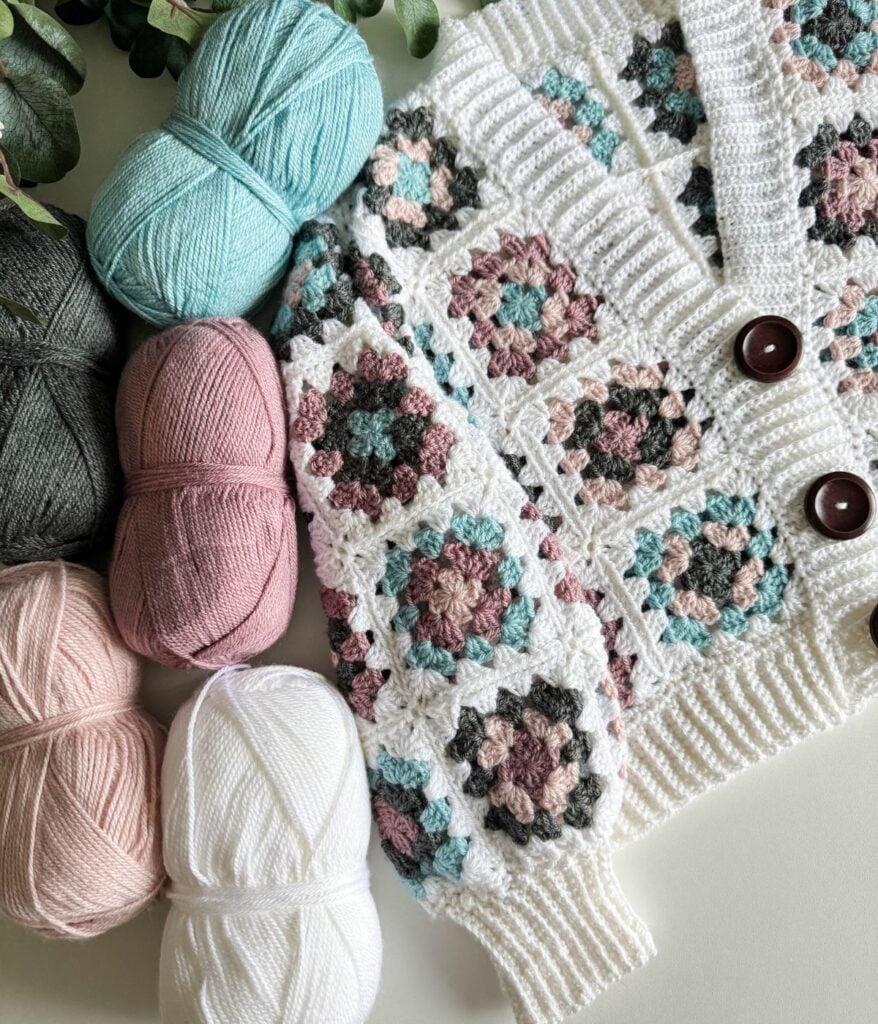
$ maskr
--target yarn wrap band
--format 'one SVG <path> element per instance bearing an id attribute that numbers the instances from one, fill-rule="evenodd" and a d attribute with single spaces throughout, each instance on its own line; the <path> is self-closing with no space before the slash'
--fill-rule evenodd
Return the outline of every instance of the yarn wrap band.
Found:
<path id="1" fill-rule="evenodd" d="M 114 718 L 140 709 L 135 701 L 116 701 L 103 703 L 57 715 L 3 732 L 0 736 L 0 755 L 39 740 L 50 739 L 95 722 Z"/>
<path id="2" fill-rule="evenodd" d="M 18 346 L 13 348 L 0 340 L 0 365 L 16 368 L 29 368 L 47 366 L 66 368 L 108 376 L 112 373 L 112 366 L 109 360 L 91 356 L 87 353 L 60 349 L 56 346 L 45 343 L 34 342 L 25 350 Z"/>
<path id="3" fill-rule="evenodd" d="M 322 880 L 305 881 L 282 886 L 248 889 L 228 887 L 224 888 L 198 888 L 173 885 L 167 895 L 179 909 L 189 912 L 236 914 L 249 913 L 294 911 L 306 907 L 326 906 L 345 902 L 369 891 L 369 869 L 364 865 L 344 876 Z"/>
<path id="4" fill-rule="evenodd" d="M 286 495 L 288 491 L 286 480 L 278 475 L 265 472 L 256 467 L 241 465 L 213 465 L 181 463 L 173 465 L 138 470 L 131 473 L 126 480 L 125 489 L 126 498 L 165 491 L 193 487 L 252 486 Z"/>
<path id="5" fill-rule="evenodd" d="M 267 181 L 222 138 L 207 125 L 181 110 L 176 110 L 164 125 L 165 129 L 206 161 L 224 171 L 247 188 L 292 236 L 300 225 L 300 221 L 292 215 L 286 201 L 271 184 Z"/>

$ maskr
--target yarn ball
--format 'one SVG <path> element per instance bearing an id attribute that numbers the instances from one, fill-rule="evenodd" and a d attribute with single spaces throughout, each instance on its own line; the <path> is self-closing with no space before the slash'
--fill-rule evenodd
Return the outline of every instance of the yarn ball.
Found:
<path id="1" fill-rule="evenodd" d="M 164 327 L 184 318 L 243 315 L 252 310 L 283 275 L 300 224 L 328 208 L 356 176 L 377 139 L 382 119 L 382 94 L 369 52 L 354 28 L 314 0 L 257 0 L 221 16 L 208 31 L 179 81 L 173 113 L 163 127 L 134 141 L 94 199 L 88 233 L 89 248 L 97 273 L 112 294 L 148 322 Z"/>
<path id="2" fill-rule="evenodd" d="M 85 568 L 56 561 L 17 566 L 0 571 L 0 808 L 0 912 L 11 920 L 49 936 L 87 939 L 130 919 L 156 896 L 164 880 L 159 829 L 159 774 L 164 735 L 157 722 L 137 707 L 140 672 L 138 659 L 124 647 L 112 623 L 103 579 Z"/>
<path id="3" fill-rule="evenodd" d="M 162 779 L 165 860 L 171 880 L 171 909 L 164 932 L 160 963 L 160 1005 L 162 1024 L 364 1024 L 377 992 L 382 951 L 378 916 L 368 888 L 366 857 L 370 831 L 370 812 L 366 773 L 351 713 L 336 690 L 322 677 L 299 668 L 228 669 L 216 674 L 180 711 L 171 728 Z"/>
<path id="4" fill-rule="evenodd" d="M 168 666 L 212 668 L 244 660 L 270 646 L 286 629 L 292 609 L 297 573 L 294 508 L 285 476 L 286 444 L 285 411 L 279 372 L 267 342 L 243 320 L 215 320 L 184 323 L 150 339 L 134 354 L 122 374 L 117 403 L 117 423 L 125 492 L 110 571 L 111 605 L 122 636 L 131 648 Z"/>
<path id="5" fill-rule="evenodd" d="M 23 320 L 0 306 L 0 562 L 10 563 L 79 555 L 110 537 L 121 494 L 121 479 L 116 452 L 113 407 L 116 382 L 121 363 L 114 313 L 88 264 L 83 220 L 50 206 L 52 213 L 70 232 L 64 240 L 51 240 L 31 226 L 13 204 L 0 201 L 0 290 L 47 320 L 45 327 Z"/>

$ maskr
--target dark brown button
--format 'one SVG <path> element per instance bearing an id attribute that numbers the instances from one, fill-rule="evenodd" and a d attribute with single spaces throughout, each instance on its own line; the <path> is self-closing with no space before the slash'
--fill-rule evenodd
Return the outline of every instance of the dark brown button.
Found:
<path id="1" fill-rule="evenodd" d="M 777 316 L 767 315 L 758 317 L 748 322 L 737 335 L 734 348 L 735 359 L 741 371 L 747 376 L 755 380 L 766 383 L 779 381 L 791 375 L 798 364 L 802 353 L 802 335 L 797 326 L 789 320 Z"/>
<path id="2" fill-rule="evenodd" d="M 871 614 L 869 624 L 871 638 L 876 647 L 878 647 L 878 605 L 877 603 Z"/>
<path id="3" fill-rule="evenodd" d="M 856 475 L 846 472 L 831 472 L 817 479 L 808 490 L 805 501 L 805 509 L 808 520 L 813 527 L 826 536 L 836 539 L 851 539 L 862 535 L 869 527 L 873 519 L 875 503 L 874 494 L 868 483 Z"/>

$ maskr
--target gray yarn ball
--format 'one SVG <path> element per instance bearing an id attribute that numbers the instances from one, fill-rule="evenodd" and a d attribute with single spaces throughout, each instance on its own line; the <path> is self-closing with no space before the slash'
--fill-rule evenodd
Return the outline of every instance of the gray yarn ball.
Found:
<path id="1" fill-rule="evenodd" d="M 114 423 L 114 400 L 121 359 L 115 311 L 101 290 L 87 260 L 84 221 L 52 207 L 52 212 L 70 231 L 63 241 L 53 241 L 34 229 L 11 203 L 0 203 L 0 287 L 5 295 L 23 303 L 48 321 L 45 327 L 21 320 L 0 307 L 0 562 L 16 562 L 80 556 L 110 537 L 121 496 L 121 473 L 118 465 Z"/>

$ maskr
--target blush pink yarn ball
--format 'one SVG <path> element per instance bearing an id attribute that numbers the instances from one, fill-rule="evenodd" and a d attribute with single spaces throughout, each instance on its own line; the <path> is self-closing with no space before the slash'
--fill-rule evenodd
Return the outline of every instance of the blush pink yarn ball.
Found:
<path id="1" fill-rule="evenodd" d="M 11 920 L 50 936 L 76 938 L 92 937 L 130 919 L 156 896 L 164 880 L 159 823 L 159 778 L 164 739 L 160 725 L 136 706 L 140 676 L 139 660 L 124 647 L 112 623 L 103 580 L 90 570 L 60 562 L 29 563 L 0 571 L 0 901 L 0 912 Z"/>
<path id="2" fill-rule="evenodd" d="M 297 574 L 294 508 L 286 477 L 286 424 L 280 374 L 267 342 L 243 320 L 191 320 L 151 338 L 134 354 L 123 372 L 117 399 L 117 425 L 126 496 L 118 526 L 110 576 L 111 604 L 121 635 L 133 650 L 173 667 L 215 668 L 244 660 L 270 646 L 286 629 L 292 610 Z"/>

